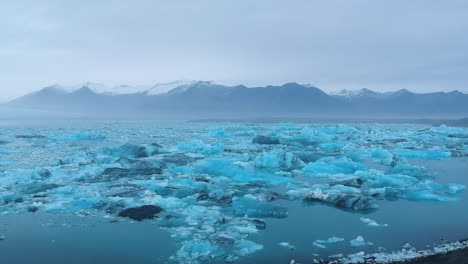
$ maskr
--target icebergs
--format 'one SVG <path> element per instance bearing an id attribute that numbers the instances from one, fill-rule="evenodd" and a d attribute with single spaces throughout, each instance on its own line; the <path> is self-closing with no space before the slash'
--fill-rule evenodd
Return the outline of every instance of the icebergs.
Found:
<path id="1" fill-rule="evenodd" d="M 440 160 L 447 159 L 451 157 L 451 153 L 446 151 L 426 150 L 419 150 L 401 149 L 397 149 L 392 152 L 397 155 L 408 159 L 425 160 Z"/>
<path id="2" fill-rule="evenodd" d="M 346 144 L 347 143 L 339 142 L 330 142 L 328 143 L 323 143 L 319 144 L 319 147 L 326 150 L 330 150 L 336 151 L 342 149 Z"/>
<path id="3" fill-rule="evenodd" d="M 228 177 L 236 181 L 241 182 L 264 182 L 272 184 L 276 184 L 285 183 L 291 181 L 290 179 L 285 177 L 279 176 L 264 172 L 260 172 L 256 171 L 237 165 L 225 160 L 210 160 L 197 164 L 195 172 L 204 173 L 211 175 L 218 176 L 223 176 Z"/>
<path id="4" fill-rule="evenodd" d="M 299 134 L 295 136 L 295 141 L 296 141 L 302 144 L 307 145 L 321 143 L 328 142 L 333 140 L 333 136 L 321 131 L 313 129 L 313 128 L 306 127 L 301 130 Z"/>
<path id="5" fill-rule="evenodd" d="M 122 135 L 105 130 L 106 140 L 79 135 L 58 133 L 56 139 L 30 140 L 3 134 L 9 143 L 1 146 L 5 157 L 13 162 L 25 162 L 14 148 L 26 143 L 33 153 L 44 154 L 43 148 L 51 154 L 50 163 L 37 165 L 31 160 L 31 168 L 19 169 L 12 166 L 0 168 L 0 209 L 4 212 L 63 212 L 99 215 L 107 217 L 123 216 L 135 220 L 152 219 L 155 224 L 167 230 L 181 246 L 172 259 L 180 263 L 196 263 L 226 261 L 234 261 L 241 257 L 261 250 L 263 246 L 251 241 L 254 234 L 261 235 L 263 229 L 267 228 L 264 218 L 284 218 L 288 216 L 288 209 L 285 204 L 301 202 L 295 199 L 318 203 L 353 211 L 375 210 L 382 200 L 440 201 L 454 202 L 466 186 L 455 184 L 441 184 L 436 182 L 434 173 L 420 165 L 413 165 L 409 159 L 443 160 L 465 155 L 467 146 L 461 131 L 444 127 L 420 130 L 376 125 L 307 125 L 292 124 L 279 126 L 263 125 L 256 127 L 245 125 L 216 127 L 208 130 L 192 128 L 183 133 L 177 129 L 159 130 L 155 133 L 135 133 Z M 312 242 L 316 249 L 330 247 L 344 238 L 332 237 Z M 367 226 L 376 227 L 388 226 L 361 216 L 360 221 Z M 366 246 L 371 244 L 359 236 L 350 242 L 352 246 Z M 23 135 L 54 134 L 48 131 L 24 131 Z M 287 242 L 279 242 L 279 246 L 292 250 L 294 246 Z M 364 258 L 370 254 L 353 254 L 354 259 Z M 155 138 L 168 148 L 150 142 Z M 336 253 L 335 258 L 344 256 Z M 279 219 L 268 221 L 285 221 Z M 335 245 L 341 247 L 344 243 Z"/>
<path id="6" fill-rule="evenodd" d="M 407 161 L 401 161 L 397 163 L 388 171 L 388 174 L 399 174 L 408 175 L 419 178 L 422 178 L 431 176 L 431 175 L 426 168 L 409 164 Z"/>
<path id="7" fill-rule="evenodd" d="M 467 128 L 457 127 L 450 127 L 445 125 L 441 125 L 437 127 L 432 127 L 431 126 L 430 131 L 443 134 L 454 135 L 468 135 L 468 130 Z"/>
<path id="8" fill-rule="evenodd" d="M 325 175 L 336 174 L 351 174 L 359 170 L 366 170 L 367 168 L 362 164 L 351 160 L 345 157 L 339 158 L 326 157 L 318 160 L 315 162 L 308 163 L 302 170 L 304 172 L 309 175 L 319 176 L 325 174 Z"/>
<path id="9" fill-rule="evenodd" d="M 243 240 L 245 239 L 238 241 L 235 245 L 235 251 L 237 255 L 243 256 L 255 253 L 256 252 L 263 249 L 263 245 L 261 245 L 249 240 Z"/>
<path id="10" fill-rule="evenodd" d="M 356 211 L 377 209 L 379 207 L 375 198 L 366 196 L 362 194 L 358 193 L 344 193 L 340 191 L 334 189 L 327 185 L 316 185 L 308 189 L 303 189 L 299 191 L 294 190 L 286 192 L 290 197 L 294 199 L 301 198 L 310 201 L 319 201 L 336 206 L 342 208 L 356 210 Z"/>
<path id="11" fill-rule="evenodd" d="M 141 146 L 130 144 L 125 144 L 121 146 L 113 148 L 105 148 L 101 150 L 101 153 L 107 155 L 116 157 L 121 158 L 143 158 L 151 156 L 157 153 L 158 153 L 158 148 L 151 146 Z"/>
<path id="12" fill-rule="evenodd" d="M 252 143 L 261 144 L 271 145 L 274 144 L 280 144 L 280 142 L 278 138 L 274 137 L 267 136 L 263 135 L 257 135 L 257 136 L 253 138 Z"/>
<path id="13" fill-rule="evenodd" d="M 212 255 L 218 255 L 222 253 L 218 247 L 207 241 L 201 240 L 190 240 L 184 242 L 182 247 L 176 252 L 177 259 L 183 261 L 187 261 L 191 263 L 198 260 L 201 261 L 205 261 L 210 260 Z"/>
<path id="14" fill-rule="evenodd" d="M 217 143 L 212 145 L 203 143 L 201 140 L 191 140 L 193 141 L 183 142 L 178 144 L 177 147 L 180 151 L 186 152 L 199 153 L 205 155 L 210 155 L 215 154 L 224 150 L 224 145 L 220 143 Z"/>
<path id="15" fill-rule="evenodd" d="M 118 215 L 122 217 L 127 217 L 131 219 L 139 221 L 147 219 L 153 219 L 156 215 L 162 211 L 162 208 L 158 206 L 152 205 L 144 205 L 138 207 L 128 208 L 121 211 Z"/>
<path id="16" fill-rule="evenodd" d="M 370 246 L 374 244 L 371 242 L 366 242 L 362 236 L 358 236 L 358 237 L 352 240 L 350 240 L 350 245 L 353 247 L 359 247 Z"/>
<path id="17" fill-rule="evenodd" d="M 217 130 L 219 131 L 214 131 L 209 134 L 210 137 L 217 138 L 229 137 L 232 135 L 223 130 Z"/>
<path id="18" fill-rule="evenodd" d="M 281 149 L 276 149 L 269 152 L 265 152 L 255 158 L 254 162 L 254 166 L 260 168 L 280 169 L 284 170 L 301 169 L 305 164 L 299 159 L 290 152 L 286 152 Z"/>

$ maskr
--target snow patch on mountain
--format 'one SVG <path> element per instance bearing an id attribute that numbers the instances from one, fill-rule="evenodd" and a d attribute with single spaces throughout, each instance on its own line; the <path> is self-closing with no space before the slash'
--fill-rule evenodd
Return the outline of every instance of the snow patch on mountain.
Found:
<path id="1" fill-rule="evenodd" d="M 196 83 L 196 81 L 190 80 L 179 80 L 181 81 L 177 81 L 166 83 L 160 83 L 155 85 L 146 91 L 145 90 L 145 94 L 150 96 L 153 95 L 157 95 L 169 92 L 170 91 L 179 87 L 185 86 L 189 86 L 195 83 Z"/>

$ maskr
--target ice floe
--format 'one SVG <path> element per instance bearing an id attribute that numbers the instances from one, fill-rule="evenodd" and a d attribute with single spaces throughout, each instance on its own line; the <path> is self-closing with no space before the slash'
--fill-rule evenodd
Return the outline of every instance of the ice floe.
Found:
<path id="1" fill-rule="evenodd" d="M 290 213 L 288 204 L 301 202 L 324 205 L 349 211 L 371 213 L 380 208 L 379 203 L 401 199 L 417 202 L 455 202 L 465 186 L 454 183 L 439 183 L 437 175 L 415 161 L 449 160 L 468 155 L 465 129 L 442 126 L 421 129 L 406 128 L 402 129 L 383 125 L 324 125 L 284 124 L 269 126 L 242 124 L 201 129 L 199 134 L 191 133 L 187 137 L 175 129 L 168 129 L 171 138 L 155 143 L 160 135 L 147 133 L 134 140 L 130 137 L 140 134 L 137 128 L 133 134 L 119 135 L 87 133 L 35 131 L 16 133 L 2 139 L 2 160 L 20 162 L 22 157 L 15 157 L 19 147 L 31 148 L 41 155 L 49 155 L 55 158 L 53 162 L 21 168 L 0 163 L 0 208 L 3 214 L 12 214 L 41 211 L 49 213 L 72 213 L 133 220 L 149 220 L 168 231 L 180 247 L 171 258 L 178 263 L 200 263 L 208 261 L 233 261 L 262 250 L 263 246 L 252 239 L 268 227 L 266 220 L 283 221 Z M 413 258 L 462 247 L 465 242 L 418 252 L 408 247 L 397 253 L 359 253 L 345 257 L 339 252 L 329 257 L 338 263 L 359 263 L 373 257 L 376 263 Z M 338 237 L 316 240 L 312 244 L 318 251 L 345 240 Z M 359 235 L 348 243 L 341 243 L 335 246 L 360 247 L 372 245 Z M 373 227 L 388 226 L 366 217 L 360 217 L 362 223 Z M 295 246 L 281 241 L 278 245 L 293 250 Z"/>

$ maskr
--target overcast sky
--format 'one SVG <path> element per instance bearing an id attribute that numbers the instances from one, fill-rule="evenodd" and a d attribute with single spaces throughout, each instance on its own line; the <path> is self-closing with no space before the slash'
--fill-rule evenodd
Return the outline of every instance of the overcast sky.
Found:
<path id="1" fill-rule="evenodd" d="M 325 1 L 287 1 L 257 0 L 207 1 L 103 0 L 97 1 L 1 0 L 0 8 L 0 99 L 6 100 L 54 83 L 73 84 L 89 81 L 111 84 L 150 84 L 184 79 L 209 80 L 225 84 L 263 85 L 290 82 L 309 83 L 328 91 L 347 89 L 369 88 L 380 92 L 405 88 L 417 92 L 460 90 L 468 94 L 468 1 L 411 1 L 403 0 L 381 1 Z"/>

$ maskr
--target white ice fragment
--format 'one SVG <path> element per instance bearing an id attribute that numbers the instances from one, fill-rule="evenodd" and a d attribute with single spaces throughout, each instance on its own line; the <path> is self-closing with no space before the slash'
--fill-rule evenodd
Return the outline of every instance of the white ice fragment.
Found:
<path id="1" fill-rule="evenodd" d="M 261 245 L 249 240 L 242 239 L 242 240 L 236 242 L 235 246 L 236 250 L 235 250 L 238 255 L 242 256 L 251 254 L 263 249 L 263 245 Z"/>
<path id="2" fill-rule="evenodd" d="M 313 246 L 314 246 L 318 248 L 322 248 L 322 249 L 326 248 L 326 246 L 315 241 L 313 242 Z"/>
<path id="3" fill-rule="evenodd" d="M 331 237 L 326 240 L 316 240 L 315 242 L 319 243 L 320 244 L 331 244 L 338 243 L 344 241 L 344 239 L 339 237 Z"/>
<path id="4" fill-rule="evenodd" d="M 360 220 L 362 223 L 369 225 L 367 226 L 378 227 L 386 227 L 389 225 L 387 224 L 378 224 L 376 221 L 369 218 L 367 218 L 361 217 Z"/>
<path id="5" fill-rule="evenodd" d="M 288 242 L 281 242 L 277 244 L 280 246 L 285 247 L 291 250 L 293 250 L 296 248 Z"/>
<path id="6" fill-rule="evenodd" d="M 258 168 L 279 169 L 289 170 L 302 168 L 305 164 L 299 159 L 291 153 L 285 151 L 281 149 L 276 149 L 269 152 L 264 152 L 258 156 L 254 160 L 254 166 Z"/>
<path id="7" fill-rule="evenodd" d="M 350 241 L 351 246 L 356 247 L 362 247 L 368 245 L 373 245 L 373 243 L 371 242 L 366 242 L 362 236 L 358 236 L 357 238 Z"/>

